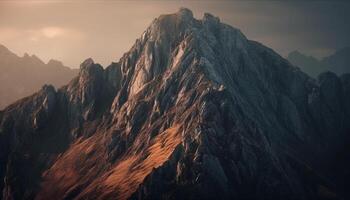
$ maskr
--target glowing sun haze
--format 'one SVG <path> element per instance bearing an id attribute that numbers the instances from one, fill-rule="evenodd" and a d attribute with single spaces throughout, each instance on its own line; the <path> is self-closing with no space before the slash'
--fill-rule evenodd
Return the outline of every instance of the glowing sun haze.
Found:
<path id="1" fill-rule="evenodd" d="M 113 61 L 117 61 L 131 46 L 153 20 L 161 14 L 176 12 L 181 7 L 188 7 L 193 11 L 196 18 L 202 18 L 204 12 L 209 12 L 220 17 L 222 21 L 242 30 L 245 35 L 250 39 L 256 40 L 265 44 L 284 55 L 295 49 L 320 57 L 331 53 L 338 48 L 350 45 L 350 29 L 348 25 L 350 4 L 343 1 L 334 2 L 330 1 L 286 2 L 282 1 L 87 1 L 0 1 L 0 43 L 6 46 L 16 54 L 22 55 L 26 52 L 37 55 L 46 62 L 51 58 L 63 61 L 65 65 L 75 68 L 86 58 L 90 57 L 105 66 Z"/>

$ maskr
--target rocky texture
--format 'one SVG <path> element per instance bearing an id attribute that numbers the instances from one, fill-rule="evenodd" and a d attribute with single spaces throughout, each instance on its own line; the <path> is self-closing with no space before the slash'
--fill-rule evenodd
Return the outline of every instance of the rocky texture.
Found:
<path id="1" fill-rule="evenodd" d="M 0 110 L 3 109 L 11 103 L 23 97 L 28 96 L 37 91 L 45 84 L 51 84 L 57 87 L 61 87 L 78 74 L 78 70 L 73 70 L 65 66 L 59 61 L 51 60 L 46 64 L 34 55 L 30 56 L 26 54 L 21 58 L 10 51 L 4 46 L 0 45 Z"/>
<path id="2" fill-rule="evenodd" d="M 329 56 L 325 57 L 320 60 L 313 57 L 304 55 L 298 51 L 294 51 L 289 54 L 287 58 L 291 63 L 299 67 L 305 72 L 311 76 L 316 78 L 319 74 L 326 71 L 330 71 L 336 73 L 337 75 L 341 75 L 345 73 L 350 73 L 350 47 L 346 47 L 336 51 L 335 53 Z"/>
<path id="3" fill-rule="evenodd" d="M 206 13 L 202 20 L 194 19 L 191 10 L 181 8 L 178 13 L 160 16 L 156 19 L 118 63 L 113 63 L 105 69 L 88 59 L 82 63 L 79 76 L 57 91 L 48 85 L 37 93 L 11 105 L 0 113 L 0 135 L 1 139 L 0 164 L 2 199 L 234 199 L 338 199 L 348 196 L 346 182 L 342 177 L 348 178 L 349 138 L 349 76 L 344 74 L 341 78 L 331 73 L 321 74 L 317 81 L 309 77 L 270 49 L 256 42 L 249 40 L 238 30 L 220 22 L 219 18 Z"/>

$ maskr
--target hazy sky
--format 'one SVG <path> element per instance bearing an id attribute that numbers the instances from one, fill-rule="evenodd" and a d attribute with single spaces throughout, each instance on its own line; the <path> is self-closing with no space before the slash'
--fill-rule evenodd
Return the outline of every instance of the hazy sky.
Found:
<path id="1" fill-rule="evenodd" d="M 30 1 L 0 1 L 0 43 L 6 46 L 12 51 L 20 55 L 26 52 L 36 55 L 47 62 L 51 58 L 61 60 L 66 66 L 77 67 L 86 58 L 91 57 L 96 61 L 106 66 L 113 61 L 119 60 L 123 53 L 129 50 L 132 45 L 153 20 L 161 14 L 176 12 L 181 7 L 186 7 L 192 10 L 196 18 L 202 18 L 204 12 L 209 12 L 220 17 L 222 21 L 240 29 L 250 39 L 256 40 L 270 47 L 285 56 L 291 51 L 296 49 L 311 55 L 321 57 L 330 54 L 336 49 L 350 45 L 350 4 L 345 1 L 327 1 L 323 0 L 295 1 L 270 1 L 266 0 L 260 1 L 174 1 L 83 1 L 74 0 L 66 1 Z"/>

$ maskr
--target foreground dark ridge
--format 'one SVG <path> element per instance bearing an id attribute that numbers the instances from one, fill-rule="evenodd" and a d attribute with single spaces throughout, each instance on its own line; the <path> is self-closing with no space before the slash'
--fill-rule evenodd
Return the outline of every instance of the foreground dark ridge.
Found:
<path id="1" fill-rule="evenodd" d="M 44 86 L 41 91 L 9 106 L 0 115 L 0 178 L 5 181 L 0 183 L 3 199 L 234 199 L 337 199 L 347 197 L 348 161 L 350 98 L 350 75 L 345 75 L 340 78 L 331 73 L 323 73 L 316 82 L 270 49 L 256 42 L 248 40 L 239 30 L 221 23 L 219 19 L 206 13 L 202 20 L 196 20 L 189 9 L 180 9 L 177 13 L 159 16 L 120 60 L 104 69 L 90 58 L 82 63 L 79 75 L 67 85 L 57 90 L 50 86 Z"/>

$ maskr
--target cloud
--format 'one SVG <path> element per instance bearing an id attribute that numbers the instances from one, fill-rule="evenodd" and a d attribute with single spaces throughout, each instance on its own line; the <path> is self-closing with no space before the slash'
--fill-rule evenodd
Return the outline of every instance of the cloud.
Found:
<path id="1" fill-rule="evenodd" d="M 33 29 L 24 31 L 26 32 L 29 39 L 29 40 L 34 41 L 44 40 L 49 39 L 54 40 L 52 39 L 75 40 L 82 40 L 85 38 L 85 34 L 79 31 L 72 29 L 54 26 L 49 26 L 47 27 L 43 27 L 39 29 Z"/>
<path id="2" fill-rule="evenodd" d="M 48 38 L 52 38 L 59 37 L 65 34 L 65 30 L 61 28 L 57 27 L 46 27 L 41 29 L 41 33 L 44 34 L 42 35 Z"/>
<path id="3" fill-rule="evenodd" d="M 0 28 L 0 42 L 7 42 L 17 40 L 27 40 L 33 42 L 52 40 L 53 41 L 55 40 L 66 41 L 68 42 L 73 40 L 75 41 L 79 41 L 83 40 L 87 37 L 86 36 L 83 32 L 73 29 L 66 28 L 62 27 L 52 26 L 46 26 L 48 27 L 43 27 L 36 29 L 29 29 L 7 28 L 9 27 Z"/>

